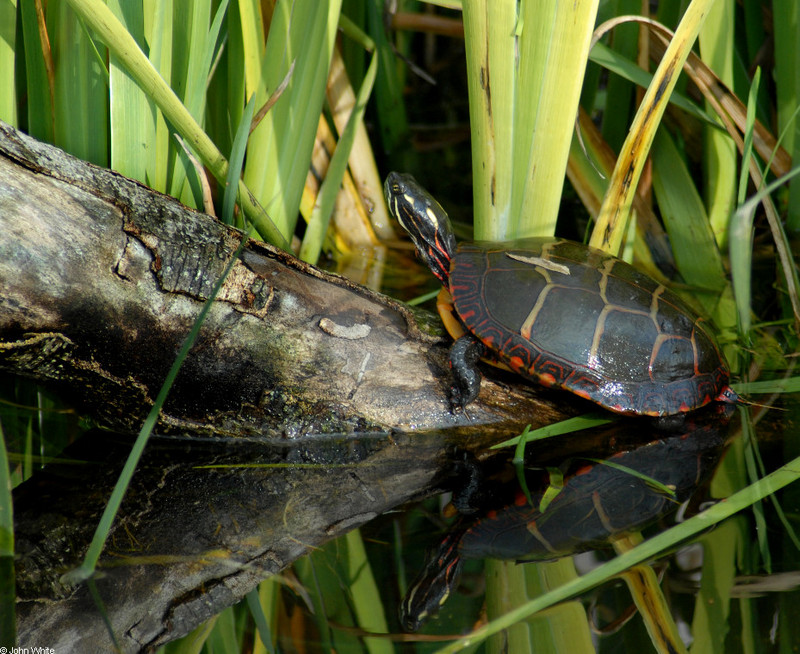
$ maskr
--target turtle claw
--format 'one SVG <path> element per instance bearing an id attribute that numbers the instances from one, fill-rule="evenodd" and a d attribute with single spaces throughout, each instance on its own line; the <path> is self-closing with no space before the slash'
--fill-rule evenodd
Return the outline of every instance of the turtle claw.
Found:
<path id="1" fill-rule="evenodd" d="M 474 396 L 470 397 L 469 393 L 465 394 L 462 388 L 458 384 L 453 384 L 450 389 L 450 411 L 455 417 L 462 414 L 469 420 L 473 420 L 467 409 L 467 405 L 474 400 L 477 395 L 477 391 Z M 480 381 L 480 376 L 478 376 L 477 382 L 479 387 Z M 465 395 L 467 396 L 465 400 Z"/>
<path id="2" fill-rule="evenodd" d="M 458 414 L 464 411 L 466 403 L 463 400 L 462 394 L 458 386 L 454 384 L 450 387 L 449 400 L 451 413 Z"/>

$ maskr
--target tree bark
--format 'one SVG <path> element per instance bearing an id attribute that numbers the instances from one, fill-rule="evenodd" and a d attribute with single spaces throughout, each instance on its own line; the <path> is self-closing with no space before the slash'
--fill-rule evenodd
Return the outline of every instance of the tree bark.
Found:
<path id="1" fill-rule="evenodd" d="M 123 651 L 150 650 L 190 630 L 313 547 L 436 485 L 442 474 L 444 443 L 456 441 L 473 448 L 564 417 L 563 411 L 537 397 L 540 392 L 508 375 L 483 382 L 481 395 L 466 414 L 452 415 L 448 405 L 447 339 L 427 331 L 404 305 L 298 260 L 263 243 L 249 239 L 218 294 L 161 413 L 157 433 L 184 438 L 170 442 L 166 459 L 154 447 L 137 473 L 103 561 L 104 575 L 97 584 Z M 78 160 L 0 123 L 0 368 L 51 385 L 105 427 L 124 433 L 138 432 L 185 337 L 244 236 L 240 232 L 122 176 Z M 90 446 L 77 444 L 82 453 L 103 452 L 101 474 L 92 483 L 69 467 L 52 467 L 18 489 L 16 502 L 21 641 L 78 651 L 101 651 L 112 644 L 86 588 L 64 588 L 58 575 L 80 561 L 128 446 L 99 431 Z M 244 461 L 303 461 L 335 436 L 340 463 L 358 465 L 358 470 L 197 469 L 195 457 L 238 464 Z"/>
<path id="2" fill-rule="evenodd" d="M 113 172 L 92 166 L 0 124 L 0 289 L 0 364 L 6 369 L 54 383 L 106 426 L 127 431 L 138 429 L 203 304 L 243 238 L 240 232 Z M 528 387 L 513 395 L 489 383 L 467 416 L 452 416 L 445 396 L 449 380 L 444 339 L 424 332 L 406 306 L 302 262 L 263 243 L 251 239 L 227 278 L 173 387 L 159 425 L 160 431 L 234 435 L 296 435 L 381 429 L 429 429 L 458 426 L 474 432 L 481 425 L 511 433 L 542 413 L 541 423 L 552 420 L 552 409 L 533 400 Z"/>

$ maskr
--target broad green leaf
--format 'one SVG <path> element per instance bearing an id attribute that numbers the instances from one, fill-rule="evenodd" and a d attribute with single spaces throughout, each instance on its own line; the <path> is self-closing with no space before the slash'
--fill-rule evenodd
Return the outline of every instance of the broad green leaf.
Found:
<path id="1" fill-rule="evenodd" d="M 54 88 L 55 94 L 55 144 L 80 158 L 102 166 L 108 165 L 108 118 L 107 77 L 96 58 L 93 45 L 89 42 L 77 16 L 66 3 L 58 3 L 48 13 L 48 30 L 51 34 L 51 43 L 55 68 Z"/>
<path id="2" fill-rule="evenodd" d="M 16 24 L 17 0 L 0 0 L 0 81 L 0 119 L 14 126 L 18 126 L 16 80 Z"/>
<path id="3" fill-rule="evenodd" d="M 278 86 L 294 63 L 294 72 L 283 94 L 251 135 L 244 177 L 245 182 L 287 240 L 294 231 L 300 202 L 310 163 L 313 144 L 322 107 L 332 51 L 335 41 L 341 0 L 297 0 L 277 3 L 273 13 L 256 96 L 260 106 Z"/>
<path id="4" fill-rule="evenodd" d="M 166 192 L 166 129 L 163 118 L 134 80 L 120 63 L 112 52 L 109 58 L 110 134 L 110 166 L 122 174 L 147 184 L 162 192 Z M 109 0 L 108 7 L 140 46 L 144 43 L 144 17 L 141 3 Z M 161 47 L 151 40 L 151 60 L 157 69 L 161 69 Z M 164 2 L 159 2 L 155 16 L 159 25 L 163 23 Z M 167 48 L 166 57 L 171 52 Z"/>

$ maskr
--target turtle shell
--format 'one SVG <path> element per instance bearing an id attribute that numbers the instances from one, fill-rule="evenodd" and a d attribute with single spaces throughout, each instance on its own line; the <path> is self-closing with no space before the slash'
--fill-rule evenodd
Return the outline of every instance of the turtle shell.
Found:
<path id="1" fill-rule="evenodd" d="M 519 488 L 514 496 L 514 501 L 487 512 L 463 531 L 459 545 L 460 555 L 466 559 L 489 558 L 507 559 L 550 560 L 606 546 L 618 535 L 640 531 L 687 500 L 715 468 L 722 453 L 731 411 L 727 410 L 727 415 L 712 413 L 703 417 L 704 425 L 691 424 L 686 434 L 675 434 L 611 455 L 597 464 L 576 457 L 564 472 L 564 486 L 544 510 L 539 509 L 546 482 L 531 491 L 534 500 L 532 506 Z M 629 430 L 640 431 L 635 425 L 623 425 L 619 431 Z"/>
<path id="2" fill-rule="evenodd" d="M 666 287 L 618 258 L 576 242 L 549 238 L 536 238 L 507 243 L 472 242 L 459 244 L 450 265 L 449 288 L 453 311 L 461 323 L 491 351 L 489 355 L 515 372 L 542 385 L 568 390 L 617 413 L 660 416 L 690 411 L 720 397 L 728 389 L 729 369 L 704 320 Z M 454 337 L 457 329 L 440 300 L 440 314 Z"/>

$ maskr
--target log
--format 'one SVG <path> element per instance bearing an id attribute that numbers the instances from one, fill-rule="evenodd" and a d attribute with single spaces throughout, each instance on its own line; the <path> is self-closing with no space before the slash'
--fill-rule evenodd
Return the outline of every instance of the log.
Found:
<path id="1" fill-rule="evenodd" d="M 138 429 L 203 304 L 243 238 L 241 232 L 113 172 L 90 165 L 0 124 L 0 289 L 0 367 L 53 384 L 106 426 L 124 431 Z M 173 387 L 158 428 L 163 432 L 196 432 L 211 435 L 297 435 L 379 429 L 429 429 L 459 426 L 471 431 L 484 424 L 508 433 L 531 421 L 520 412 L 548 423 L 559 411 L 538 401 L 527 385 L 509 396 L 508 385 L 485 384 L 485 393 L 467 415 L 452 415 L 447 402 L 446 337 L 424 331 L 406 306 L 333 274 L 328 274 L 262 242 L 250 239 L 217 297 L 195 345 Z"/>
<path id="2" fill-rule="evenodd" d="M 176 380 L 157 425 L 159 447 L 149 446 L 115 525 L 96 583 L 121 650 L 147 652 L 191 630 L 309 550 L 438 485 L 447 474 L 444 451 L 455 442 L 471 450 L 574 413 L 547 400 L 554 395 L 493 371 L 468 414 L 451 414 L 447 401 L 449 340 L 401 303 L 305 263 L 260 241 L 248 240 L 236 258 L 243 233 L 125 177 L 78 160 L 0 123 L 0 368 L 50 386 L 104 427 L 68 454 L 98 463 L 84 466 L 51 466 L 18 488 L 15 495 L 20 643 L 39 643 L 64 651 L 104 651 L 113 644 L 86 586 L 65 587 L 60 574 L 79 563 L 131 442 L 126 436 L 139 430 L 182 344 L 225 267 L 233 265 Z M 339 464 L 319 469 L 242 467 L 244 462 L 287 463 L 310 460 Z M 231 468 L 198 468 L 198 462 L 223 462 Z"/>

